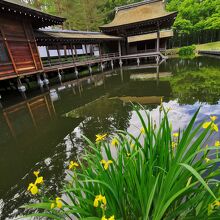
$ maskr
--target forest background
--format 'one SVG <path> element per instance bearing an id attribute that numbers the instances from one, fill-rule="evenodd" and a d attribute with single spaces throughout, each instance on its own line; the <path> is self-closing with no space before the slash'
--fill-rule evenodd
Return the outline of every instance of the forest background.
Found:
<path id="1" fill-rule="evenodd" d="M 114 17 L 115 11 L 114 12 L 115 7 L 132 3 L 138 2 L 141 0 L 19 0 L 27 3 L 32 6 L 37 8 L 45 12 L 55 15 L 67 18 L 67 19 L 63 26 L 64 29 L 77 30 L 95 31 L 99 30 L 99 26 L 106 23 L 110 22 Z M 166 0 L 166 7 L 168 11 L 179 11 L 178 15 L 173 27 L 175 31 L 181 34 L 190 34 L 196 31 L 211 30 L 220 30 L 220 0 Z"/>

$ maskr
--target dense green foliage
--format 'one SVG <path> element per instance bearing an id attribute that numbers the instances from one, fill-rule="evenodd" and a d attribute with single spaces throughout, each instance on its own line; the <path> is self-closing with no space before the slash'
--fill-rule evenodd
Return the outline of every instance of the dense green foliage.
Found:
<path id="1" fill-rule="evenodd" d="M 194 31 L 196 31 L 208 29 L 220 29 L 220 1 L 218 0 L 169 0 L 168 2 L 167 9 L 170 11 L 177 11 L 179 12 L 177 18 L 173 27 L 181 33 L 190 33 Z"/>
<path id="2" fill-rule="evenodd" d="M 196 47 L 194 46 L 196 45 L 191 45 L 193 46 L 187 46 L 180 48 L 179 53 L 180 56 L 190 56 L 195 54 Z"/>
<path id="3" fill-rule="evenodd" d="M 96 143 L 92 143 L 90 140 L 86 139 L 89 146 L 76 162 L 71 162 L 69 168 L 69 177 L 64 185 L 62 200 L 55 196 L 48 198 L 42 198 L 39 203 L 27 205 L 26 208 L 31 209 L 41 209 L 40 213 L 35 213 L 29 216 L 42 216 L 53 219 L 73 219 L 73 215 L 80 219 L 101 220 L 125 219 L 129 220 L 144 219 L 160 220 L 185 219 L 217 219 L 220 217 L 219 186 L 219 180 L 220 170 L 216 169 L 216 165 L 220 160 L 218 156 L 218 149 L 220 144 L 217 140 L 215 147 L 203 146 L 213 133 L 217 131 L 218 127 L 215 123 L 216 117 L 211 117 L 208 122 L 195 125 L 195 122 L 198 112 L 193 117 L 187 128 L 183 132 L 177 133 L 173 133 L 172 129 L 167 116 L 169 110 L 162 111 L 162 106 L 161 106 L 159 115 L 160 121 L 158 126 L 144 109 L 138 107 L 134 107 L 143 127 L 139 132 L 138 137 L 134 137 L 132 134 L 122 131 L 106 139 L 106 135 L 97 135 Z M 39 193 L 43 194 L 43 188 Z M 34 188 L 32 194 L 36 193 Z"/>
<path id="4" fill-rule="evenodd" d="M 64 28 L 68 29 L 79 30 L 98 30 L 99 26 L 111 20 L 114 16 L 114 7 L 135 2 L 138 2 L 138 0 L 28 0 L 24 1 L 35 7 L 49 13 L 67 18 L 67 20 L 64 24 Z M 25 0 L 20 0 L 23 1 Z"/>
<path id="5" fill-rule="evenodd" d="M 65 28 L 73 29 L 90 30 L 98 30 L 98 27 L 102 24 L 110 21 L 114 16 L 114 7 L 141 1 L 139 0 L 26 0 L 24 1 L 46 12 L 65 17 L 68 19 L 64 25 Z M 220 0 L 167 0 L 167 9 L 170 11 L 178 11 L 179 13 L 175 23 L 174 27 L 178 32 L 183 33 L 190 33 L 196 30 L 213 29 L 220 29 Z"/>

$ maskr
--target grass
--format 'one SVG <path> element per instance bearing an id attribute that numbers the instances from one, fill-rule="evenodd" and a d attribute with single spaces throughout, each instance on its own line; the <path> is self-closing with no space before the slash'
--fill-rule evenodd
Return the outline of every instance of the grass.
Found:
<path id="1" fill-rule="evenodd" d="M 63 191 L 59 193 L 62 195 L 62 207 L 60 207 L 59 199 L 56 207 L 56 196 L 48 198 L 44 197 L 40 199 L 39 203 L 26 205 L 25 208 L 33 212 L 28 216 L 45 217 L 51 219 L 73 219 L 73 215 L 78 219 L 96 220 L 100 219 L 105 220 L 121 219 L 130 220 L 142 219 L 146 220 L 201 219 L 220 219 L 220 200 L 219 180 L 220 170 L 215 168 L 220 161 L 218 157 L 218 147 L 202 147 L 214 132 L 213 128 L 217 129 L 214 123 L 215 118 L 203 129 L 203 123 L 195 126 L 195 121 L 199 110 L 195 114 L 185 130 L 178 133 L 173 134 L 171 125 L 167 115 L 169 110 L 163 110 L 162 105 L 160 111 L 160 125 L 155 125 L 149 113 L 139 106 L 134 106 L 134 109 L 139 117 L 143 127 L 140 131 L 138 137 L 124 131 L 120 131 L 116 134 L 109 134 L 106 140 L 106 135 L 98 136 L 96 144 L 86 138 L 88 146 L 84 151 L 83 155 L 79 156 L 76 164 L 72 162 L 71 171 L 69 171 L 69 179 L 66 183 L 65 181 Z M 208 159 L 211 153 L 214 159 Z M 38 209 L 38 213 L 34 212 Z"/>
<path id="2" fill-rule="evenodd" d="M 220 50 L 220 41 L 216 42 L 215 42 L 204 44 L 196 45 L 196 50 Z"/>
<path id="3" fill-rule="evenodd" d="M 218 42 L 207 43 L 205 44 L 201 44 L 195 45 L 196 47 L 196 51 L 201 50 L 220 50 L 220 41 L 216 41 Z M 167 54 L 170 55 L 174 55 L 179 53 L 180 48 L 175 48 L 167 50 Z"/>

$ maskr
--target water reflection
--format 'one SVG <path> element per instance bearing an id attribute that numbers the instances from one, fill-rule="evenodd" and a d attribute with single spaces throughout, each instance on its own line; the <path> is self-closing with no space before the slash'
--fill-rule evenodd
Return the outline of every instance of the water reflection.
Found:
<path id="1" fill-rule="evenodd" d="M 8 128 L 12 136 L 15 137 L 24 131 L 32 127 L 33 127 L 37 128 L 42 122 L 43 121 L 48 119 L 48 118 L 52 119 L 53 116 L 56 115 L 55 109 L 53 104 L 53 100 L 49 99 L 48 95 L 43 95 L 36 97 L 27 101 L 25 101 L 11 107 L 7 108 L 3 110 L 3 116 L 7 125 Z M 30 121 L 33 123 L 28 123 L 26 122 Z M 24 127 L 27 126 L 29 127 Z"/>
<path id="2" fill-rule="evenodd" d="M 156 123 L 158 119 L 158 111 L 162 97 L 164 106 L 172 109 L 169 114 L 175 130 L 184 128 L 198 107 L 202 105 L 197 123 L 214 114 L 220 116 L 219 61 L 212 58 L 199 57 L 193 60 L 171 59 L 159 66 L 155 66 L 150 68 L 141 66 L 137 69 L 131 68 L 117 70 L 66 83 L 59 87 L 51 89 L 49 93 L 39 96 L 3 110 L 0 114 L 0 144 L 1 148 L 0 163 L 0 215 L 2 219 L 19 215 L 21 211 L 19 207 L 32 199 L 26 192 L 26 187 L 33 177 L 32 172 L 36 169 L 41 169 L 42 173 L 46 180 L 45 184 L 48 189 L 48 195 L 56 195 L 62 184 L 62 180 L 66 177 L 66 169 L 68 162 L 76 157 L 83 149 L 85 145 L 81 135 L 85 135 L 94 141 L 96 133 L 112 133 L 119 129 L 127 130 L 135 134 L 139 132 L 140 124 L 130 102 L 142 104 L 153 116 Z M 220 138 L 217 133 L 215 139 Z"/>
<path id="3" fill-rule="evenodd" d="M 174 97 L 178 98 L 180 104 L 193 104 L 197 102 L 198 101 L 202 102 L 206 102 L 210 104 L 217 104 L 219 100 L 220 96 L 220 69 L 218 68 L 211 68 L 203 67 L 198 70 L 181 72 L 176 76 L 171 79 L 170 80 L 174 96 Z"/>

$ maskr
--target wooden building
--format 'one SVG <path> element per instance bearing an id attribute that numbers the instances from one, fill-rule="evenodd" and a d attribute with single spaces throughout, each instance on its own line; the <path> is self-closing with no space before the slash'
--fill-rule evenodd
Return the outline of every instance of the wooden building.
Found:
<path id="1" fill-rule="evenodd" d="M 174 35 L 171 29 L 177 15 L 177 12 L 167 12 L 165 8 L 165 3 L 161 0 L 146 0 L 141 2 L 123 6 L 115 9 L 115 17 L 113 21 L 108 24 L 101 26 L 100 28 L 102 32 L 111 35 L 123 37 L 124 41 L 121 46 L 122 55 L 124 55 L 156 51 L 158 52 L 166 49 L 166 40 Z"/>
<path id="2" fill-rule="evenodd" d="M 43 72 L 43 66 L 38 51 L 33 30 L 36 29 L 48 26 L 62 24 L 65 19 L 47 14 L 21 3 L 17 0 L 1 0 L 0 3 L 0 80 L 15 78 L 19 79 L 26 75 L 29 75 Z"/>
<path id="3" fill-rule="evenodd" d="M 21 79 L 30 75 L 37 75 L 37 82 L 40 87 L 46 86 L 48 88 L 49 82 L 45 73 L 53 72 L 57 72 L 60 80 L 62 83 L 61 77 L 63 70 L 74 68 L 77 77 L 78 75 L 78 67 L 87 66 L 90 73 L 92 73 L 92 65 L 98 65 L 103 70 L 107 63 L 113 68 L 116 62 L 122 67 L 124 60 L 137 60 L 137 64 L 140 65 L 140 59 L 145 58 L 155 58 L 158 65 L 160 60 L 166 58 L 160 51 L 166 49 L 166 42 L 168 38 L 174 36 L 171 27 L 177 15 L 177 12 L 166 12 L 163 0 L 148 0 L 116 8 L 116 12 L 114 20 L 110 23 L 100 27 L 101 32 L 95 32 L 75 31 L 52 29 L 41 29 L 53 25 L 62 25 L 65 19 L 45 13 L 17 0 L 0 0 L 0 90 L 2 85 L 6 88 L 11 87 L 11 80 L 18 89 L 23 94 L 26 89 L 23 85 Z M 77 52 L 77 48 L 84 44 L 85 56 L 81 57 Z M 38 47 L 44 47 L 47 57 L 40 57 Z M 54 58 L 51 56 L 51 50 L 56 51 L 58 56 Z"/>
<path id="4" fill-rule="evenodd" d="M 45 72 L 50 72 L 61 69 L 74 68 L 81 66 L 88 66 L 108 61 L 112 61 L 110 60 L 116 57 L 115 51 L 118 55 L 118 41 L 123 39 L 120 37 L 105 34 L 100 32 L 82 31 L 60 30 L 56 29 L 50 30 L 43 29 L 35 31 L 35 35 L 38 47 L 44 47 L 47 53 L 47 57 L 43 59 L 43 63 Z M 82 54 L 78 54 L 78 49 L 83 47 L 86 51 Z M 55 50 L 57 51 L 57 58 L 51 56 L 51 51 Z M 79 56 L 84 55 L 81 57 Z"/>

